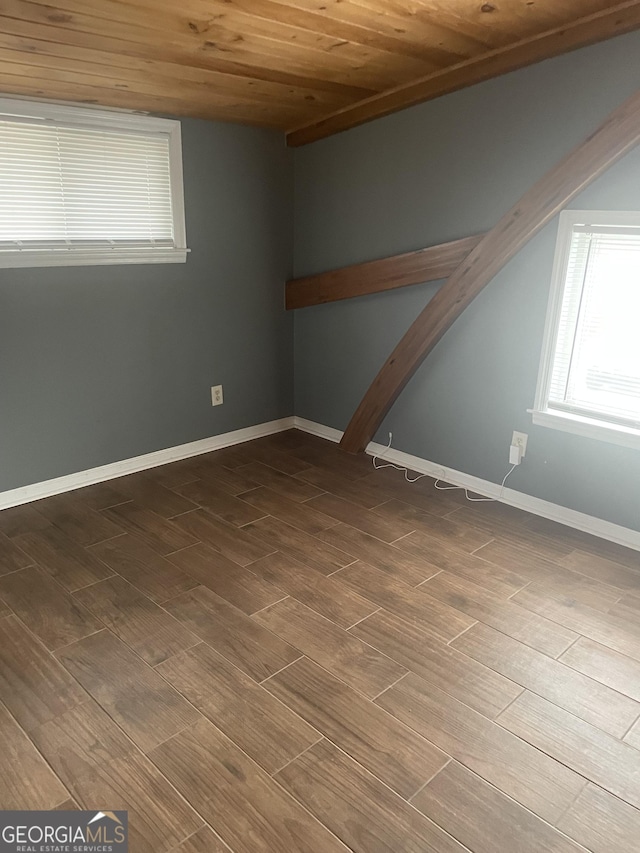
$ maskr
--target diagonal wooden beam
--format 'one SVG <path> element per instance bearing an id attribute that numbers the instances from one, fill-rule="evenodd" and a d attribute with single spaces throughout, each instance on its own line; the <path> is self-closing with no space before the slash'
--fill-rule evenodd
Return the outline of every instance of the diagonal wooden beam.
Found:
<path id="1" fill-rule="evenodd" d="M 414 322 L 377 375 L 351 420 L 341 442 L 342 447 L 352 453 L 364 450 L 389 410 L 407 383 L 432 349 L 469 304 L 517 252 L 546 224 L 582 190 L 640 142 L 640 90 L 608 117 L 588 139 L 575 148 L 531 188 L 522 197 L 485 236 L 440 289 Z"/>
<path id="2" fill-rule="evenodd" d="M 346 267 L 315 275 L 294 279 L 287 282 L 285 292 L 285 306 L 287 310 L 296 309 L 432 281 L 447 278 L 480 241 L 483 235 L 478 235 L 445 243 L 408 253 Z"/>

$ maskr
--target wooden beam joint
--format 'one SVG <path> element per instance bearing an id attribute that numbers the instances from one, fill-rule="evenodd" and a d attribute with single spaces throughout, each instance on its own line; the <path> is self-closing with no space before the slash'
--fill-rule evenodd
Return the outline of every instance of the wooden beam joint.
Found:
<path id="1" fill-rule="evenodd" d="M 445 333 L 471 302 L 518 251 L 581 191 L 640 142 L 640 90 L 610 115 L 588 139 L 574 149 L 528 191 L 522 197 L 481 240 L 438 291 L 408 330 L 374 380 L 351 420 L 342 438 L 341 446 L 351 452 L 363 451 L 406 384 Z"/>
<path id="2" fill-rule="evenodd" d="M 285 305 L 287 310 L 291 310 L 384 291 L 446 278 L 455 270 L 460 263 L 482 239 L 482 234 L 383 259 L 354 265 L 315 275 L 294 279 L 287 282 L 285 292 Z"/>

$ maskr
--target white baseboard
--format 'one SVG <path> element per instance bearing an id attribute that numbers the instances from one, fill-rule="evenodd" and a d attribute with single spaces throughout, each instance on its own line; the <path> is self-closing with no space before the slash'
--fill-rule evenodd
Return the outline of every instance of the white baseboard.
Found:
<path id="1" fill-rule="evenodd" d="M 337 443 L 342 437 L 342 431 L 298 417 L 280 419 L 106 465 L 0 493 L 0 510 L 5 509 L 76 489 L 199 455 L 296 427 L 301 430 Z M 507 488 L 502 493 L 499 485 L 400 451 L 372 442 L 365 451 L 370 455 L 383 456 L 386 460 L 423 474 L 442 479 L 453 485 L 467 488 L 473 492 L 628 547 L 640 551 L 640 532 Z"/>
<path id="2" fill-rule="evenodd" d="M 149 469 L 216 450 L 289 429 L 294 428 L 294 417 L 289 417 L 264 423 L 132 458 L 42 482 L 7 491 L 0 492 L 0 510 L 16 506 L 116 478 L 124 475 Z"/>
<path id="3" fill-rule="evenodd" d="M 501 493 L 500 485 L 432 462 L 376 443 L 371 442 L 366 449 L 367 454 L 382 457 L 386 460 L 422 474 L 441 479 L 450 484 L 466 488 L 473 492 L 546 518 L 625 546 L 640 551 L 640 532 L 540 499 L 506 487 Z M 294 427 L 334 442 L 339 442 L 343 433 L 339 430 L 297 417 L 294 420 Z"/>
<path id="4" fill-rule="evenodd" d="M 300 430 L 331 441 L 335 443 L 339 443 L 343 435 L 342 431 L 296 416 L 294 418 L 294 427 Z"/>

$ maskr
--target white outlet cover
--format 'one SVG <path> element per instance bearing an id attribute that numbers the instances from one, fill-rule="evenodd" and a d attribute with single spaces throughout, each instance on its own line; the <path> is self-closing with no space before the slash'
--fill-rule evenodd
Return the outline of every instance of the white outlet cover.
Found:
<path id="1" fill-rule="evenodd" d="M 223 404 L 224 400 L 223 395 L 223 385 L 211 386 L 211 406 L 217 406 Z"/>
<path id="2" fill-rule="evenodd" d="M 523 459 L 525 457 L 528 438 L 528 434 L 522 432 L 514 431 L 512 437 L 511 445 L 521 446 L 521 455 Z"/>

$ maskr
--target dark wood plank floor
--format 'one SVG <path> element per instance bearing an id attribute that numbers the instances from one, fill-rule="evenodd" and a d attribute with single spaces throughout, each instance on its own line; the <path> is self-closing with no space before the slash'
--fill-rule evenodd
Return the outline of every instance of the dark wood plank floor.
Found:
<path id="1" fill-rule="evenodd" d="M 409 485 L 397 471 L 372 469 L 370 458 L 348 456 L 329 442 L 293 430 L 0 513 L 0 808 L 128 808 L 132 853 L 340 853 L 579 853 L 636 853 L 640 848 L 640 554 L 498 503 L 467 503 L 462 492 L 437 492 L 428 477 Z"/>

